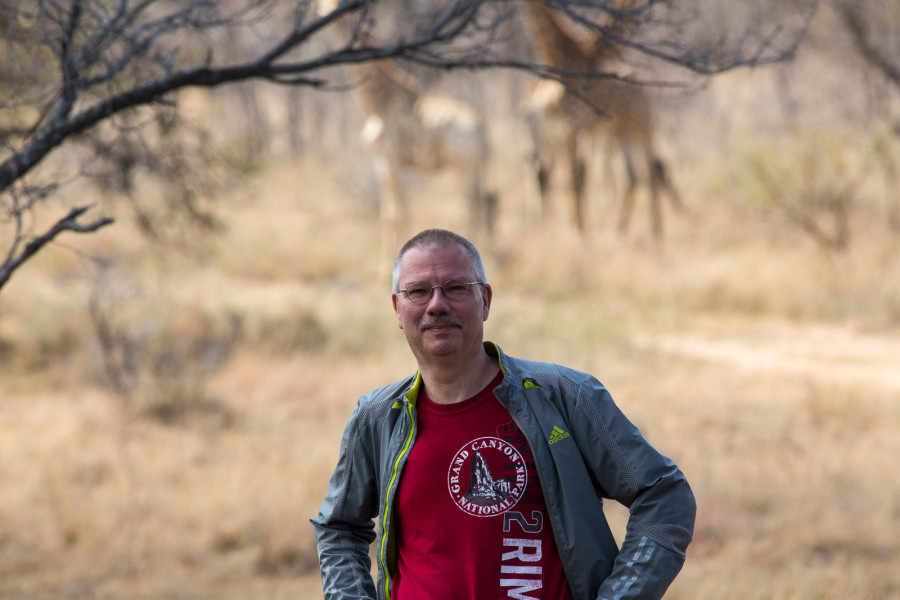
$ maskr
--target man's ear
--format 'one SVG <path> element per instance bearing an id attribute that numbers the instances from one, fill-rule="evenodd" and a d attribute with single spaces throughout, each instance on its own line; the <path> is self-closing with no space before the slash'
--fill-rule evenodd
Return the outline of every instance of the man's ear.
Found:
<path id="1" fill-rule="evenodd" d="M 398 325 L 401 330 L 403 327 L 399 309 L 399 301 L 397 293 L 392 293 L 392 303 Z"/>
<path id="2" fill-rule="evenodd" d="M 481 286 L 482 290 L 483 306 L 483 321 L 486 321 L 488 319 L 492 297 L 492 289 L 490 284 L 485 284 Z"/>

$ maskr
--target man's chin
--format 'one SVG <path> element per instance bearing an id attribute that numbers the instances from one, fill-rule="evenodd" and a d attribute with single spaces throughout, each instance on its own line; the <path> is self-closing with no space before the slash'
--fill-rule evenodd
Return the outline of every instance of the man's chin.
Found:
<path id="1" fill-rule="evenodd" d="M 452 355 L 460 349 L 461 345 L 458 340 L 449 335 L 432 336 L 430 340 L 427 335 L 423 345 L 428 353 L 434 356 L 443 356 Z"/>

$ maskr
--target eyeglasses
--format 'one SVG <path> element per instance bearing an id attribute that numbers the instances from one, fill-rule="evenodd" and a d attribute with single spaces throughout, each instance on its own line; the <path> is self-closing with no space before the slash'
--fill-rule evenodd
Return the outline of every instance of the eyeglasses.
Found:
<path id="1" fill-rule="evenodd" d="M 484 283 L 475 281 L 471 282 L 464 279 L 454 279 L 435 286 L 430 286 L 423 284 L 414 284 L 404 289 L 397 290 L 398 293 L 402 293 L 412 302 L 416 304 L 426 304 L 432 297 L 435 289 L 440 288 L 445 298 L 449 300 L 458 300 L 471 295 L 471 286 L 476 285 L 484 285 Z"/>

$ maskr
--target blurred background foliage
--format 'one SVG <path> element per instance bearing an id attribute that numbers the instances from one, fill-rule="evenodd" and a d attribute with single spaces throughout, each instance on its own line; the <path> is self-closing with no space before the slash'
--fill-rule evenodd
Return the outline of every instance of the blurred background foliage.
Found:
<path id="1" fill-rule="evenodd" d="M 0 243 L 4 253 L 19 232 L 38 235 L 74 206 L 94 204 L 93 215 L 117 220 L 87 235 L 60 235 L 34 256 L 1 290 L 0 309 L 0 598 L 321 598 L 310 526 L 334 462 L 343 425 L 359 394 L 408 374 L 415 368 L 391 313 L 378 166 L 360 135 L 366 121 L 357 78 L 336 69 L 323 74 L 325 89 L 249 81 L 211 89 L 193 88 L 103 122 L 62 145 L 4 196 Z M 493 232 L 471 225 L 464 171 L 408 171 L 401 178 L 410 198 L 403 236 L 434 225 L 459 230 L 482 247 L 495 297 L 487 334 L 511 354 L 568 364 L 596 374 L 649 438 L 682 465 L 697 493 L 701 513 L 687 564 L 667 598 L 885 599 L 900 595 L 900 553 L 894 535 L 900 525 L 900 492 L 895 465 L 900 446 L 900 180 L 900 6 L 889 0 L 833 1 L 811 8 L 809 2 L 744 3 L 741 9 L 768 23 L 813 13 L 809 29 L 792 60 L 708 77 L 626 51 L 616 72 L 666 84 L 645 87 L 653 101 L 657 141 L 687 209 L 682 215 L 665 208 L 665 238 L 654 239 L 643 191 L 628 235 L 616 232 L 618 203 L 629 176 L 618 151 L 597 135 L 587 172 L 587 231 L 573 228 L 564 177 L 552 190 L 550 209 L 542 213 L 527 125 L 519 101 L 535 78 L 519 70 L 480 70 L 440 73 L 402 63 L 440 94 L 470 103 L 484 119 L 490 144 L 489 179 L 499 198 Z M 37 28 L 26 3 L 0 3 L 0 21 L 16 6 L 16 24 L 5 23 L 0 120 L 4 160 L 21 148 L 28 124 L 47 122 L 35 109 L 59 83 L 51 54 L 23 52 Z M 711 39 L 748 16 L 726 1 L 663 3 L 659 20 L 675 29 L 638 28 L 637 36 L 701 29 Z M 214 30 L 194 32 L 230 49 L 215 61 L 237 60 L 268 39 L 262 19 L 223 38 Z M 132 82 L 166 67 L 150 60 L 126 75 Z M 618 536 L 628 515 L 610 506 Z M 508 48 L 529 53 L 521 40 L 507 39 Z M 197 50 L 177 56 L 186 62 L 206 55 Z"/>

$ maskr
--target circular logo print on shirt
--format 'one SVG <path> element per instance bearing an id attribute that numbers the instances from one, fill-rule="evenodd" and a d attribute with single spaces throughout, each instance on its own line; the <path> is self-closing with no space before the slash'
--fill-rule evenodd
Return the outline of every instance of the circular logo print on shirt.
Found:
<path id="1" fill-rule="evenodd" d="M 526 465 L 520 452 L 512 445 L 499 438 L 491 437 L 482 437 L 467 443 L 454 456 L 448 471 L 448 490 L 453 500 L 460 509 L 471 515 L 479 517 L 489 517 L 501 514 L 515 506 L 524 493 L 527 482 Z"/>

